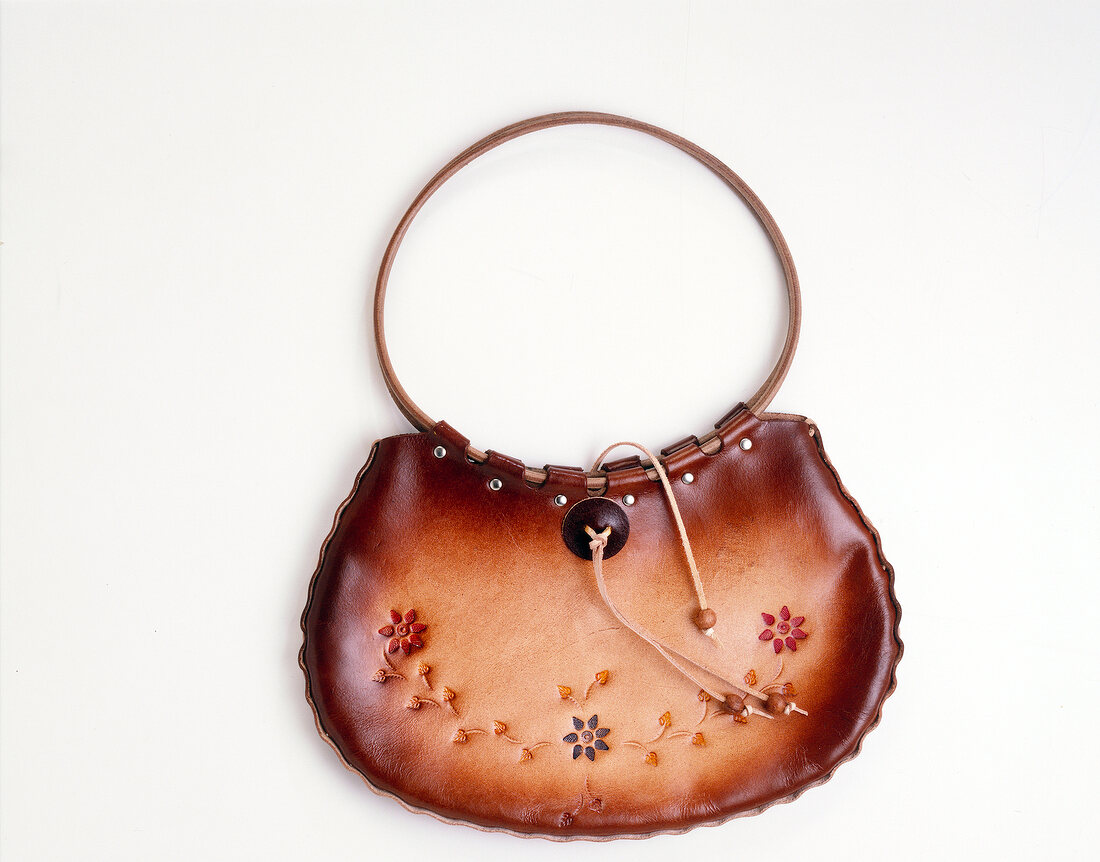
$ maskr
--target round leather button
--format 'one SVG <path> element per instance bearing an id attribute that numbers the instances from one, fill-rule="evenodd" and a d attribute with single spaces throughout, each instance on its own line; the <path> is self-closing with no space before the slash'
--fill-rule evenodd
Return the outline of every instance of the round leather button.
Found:
<path id="1" fill-rule="evenodd" d="M 604 560 L 612 557 L 625 546 L 629 533 L 629 521 L 625 512 L 619 505 L 609 499 L 596 497 L 582 500 L 572 506 L 566 514 L 562 526 L 562 536 L 567 547 L 577 556 L 586 560 L 592 560 L 592 552 L 589 546 L 591 539 L 584 527 L 590 527 L 598 534 L 608 527 L 612 530 L 603 554 Z"/>

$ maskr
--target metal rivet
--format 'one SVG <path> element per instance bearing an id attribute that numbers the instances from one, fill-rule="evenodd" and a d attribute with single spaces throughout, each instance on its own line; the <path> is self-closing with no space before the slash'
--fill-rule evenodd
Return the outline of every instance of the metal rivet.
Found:
<path id="1" fill-rule="evenodd" d="M 624 505 L 629 506 L 634 505 L 635 501 L 635 497 L 630 494 L 626 494 L 622 499 Z"/>
<path id="2" fill-rule="evenodd" d="M 685 484 L 690 484 L 695 480 L 693 474 L 689 472 L 690 473 L 685 473 L 682 477 L 681 481 Z"/>
<path id="3" fill-rule="evenodd" d="M 494 478 L 489 481 L 488 486 L 491 490 L 495 491 L 499 491 L 503 487 L 503 483 L 501 479 L 497 478 Z"/>
<path id="4" fill-rule="evenodd" d="M 739 440 L 739 445 L 741 449 L 747 451 L 752 448 L 752 440 L 746 437 Z"/>
<path id="5" fill-rule="evenodd" d="M 446 453 L 446 449 L 442 446 L 438 446 L 434 448 L 433 453 L 436 458 L 441 458 L 445 457 Z"/>
<path id="6" fill-rule="evenodd" d="M 566 496 L 562 494 L 559 494 L 554 497 L 554 504 L 560 507 L 565 506 L 568 501 Z"/>

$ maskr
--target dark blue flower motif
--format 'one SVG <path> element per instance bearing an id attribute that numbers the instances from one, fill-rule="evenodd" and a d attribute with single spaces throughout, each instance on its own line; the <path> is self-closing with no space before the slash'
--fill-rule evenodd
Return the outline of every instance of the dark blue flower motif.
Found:
<path id="1" fill-rule="evenodd" d="M 574 744 L 572 756 L 575 761 L 583 753 L 590 761 L 594 761 L 596 751 L 606 751 L 610 749 L 604 738 L 611 731 L 607 728 L 599 727 L 598 715 L 592 715 L 586 723 L 581 719 L 573 716 L 572 720 L 575 731 L 562 738 L 564 742 Z"/>

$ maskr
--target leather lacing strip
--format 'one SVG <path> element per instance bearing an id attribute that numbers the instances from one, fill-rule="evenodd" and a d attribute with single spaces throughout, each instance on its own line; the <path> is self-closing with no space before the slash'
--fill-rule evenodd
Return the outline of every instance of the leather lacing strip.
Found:
<path id="1" fill-rule="evenodd" d="M 612 532 L 610 525 L 600 532 L 586 524 L 585 531 L 589 537 L 594 574 L 599 593 L 608 609 L 618 621 L 652 646 L 672 667 L 708 694 L 744 717 L 755 714 L 771 719 L 767 711 L 755 708 L 743 700 L 750 695 L 768 704 L 770 695 L 742 683 L 734 683 L 714 669 L 693 660 L 664 643 L 638 623 L 631 621 L 624 616 L 610 597 L 603 574 L 603 556 Z M 644 446 L 635 442 L 621 441 L 609 446 L 594 460 L 597 467 L 612 450 L 622 446 L 630 446 L 639 450 L 649 458 L 658 475 L 674 518 L 691 575 L 698 606 L 695 622 L 698 627 L 717 646 L 721 646 L 714 631 L 718 616 L 707 604 L 702 582 L 687 533 L 668 476 L 658 458 Z M 726 688 L 723 692 L 699 679 L 698 671 L 719 681 Z M 783 701 L 781 711 L 788 715 L 793 711 L 804 715 L 808 714 L 792 702 Z"/>

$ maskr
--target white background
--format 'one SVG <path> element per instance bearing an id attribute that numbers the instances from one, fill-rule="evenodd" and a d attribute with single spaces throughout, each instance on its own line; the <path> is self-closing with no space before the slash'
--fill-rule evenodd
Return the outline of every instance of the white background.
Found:
<path id="1" fill-rule="evenodd" d="M 1098 300 L 1100 12 L 1081 3 L 47 3 L 5 2 L 2 12 L 2 741 L 3 860 L 377 859 L 663 859 L 1044 858 L 1095 851 L 1098 695 Z M 296 661 L 301 610 L 320 544 L 374 438 L 407 430 L 375 370 L 368 315 L 373 273 L 399 214 L 435 169 L 473 140 L 515 119 L 566 108 L 619 112 L 675 130 L 722 157 L 759 192 L 788 236 L 804 284 L 805 320 L 799 355 L 772 409 L 813 417 L 843 478 L 880 530 L 897 575 L 906 653 L 882 724 L 830 783 L 761 816 L 678 837 L 567 848 L 444 825 L 371 794 L 316 736 Z M 779 273 L 760 229 L 719 183 L 675 150 L 617 129 L 576 128 L 531 136 L 485 158 L 446 187 L 415 225 L 393 275 L 389 331 L 396 367 L 416 400 L 475 440 L 533 463 L 586 463 L 605 443 L 626 435 L 656 446 L 698 432 L 757 387 L 778 351 L 785 311 Z"/>

